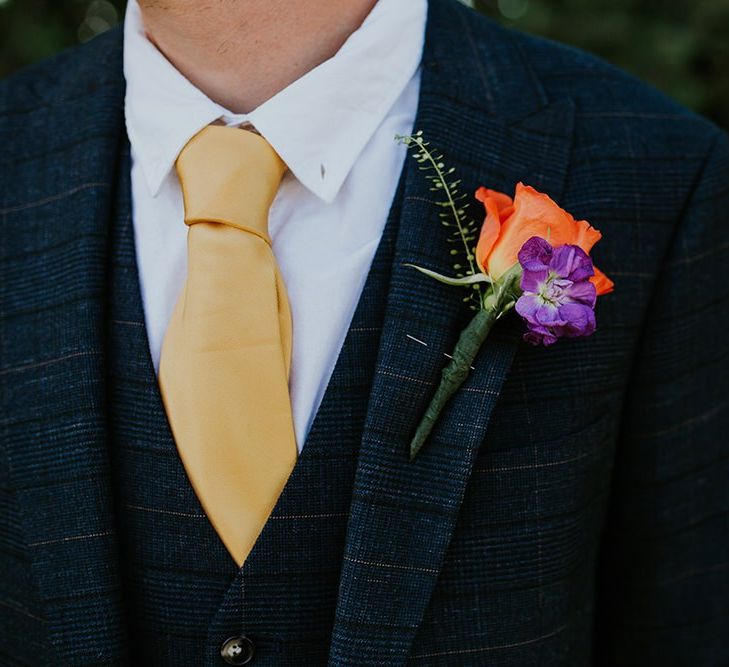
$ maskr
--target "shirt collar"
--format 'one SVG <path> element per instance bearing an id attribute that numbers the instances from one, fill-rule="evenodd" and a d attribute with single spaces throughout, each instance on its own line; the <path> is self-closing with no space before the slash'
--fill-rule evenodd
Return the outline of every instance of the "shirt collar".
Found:
<path id="1" fill-rule="evenodd" d="M 211 122 L 220 119 L 228 125 L 252 124 L 280 155 L 296 178 L 315 195 L 326 202 L 333 201 L 359 155 L 417 70 L 422 53 L 428 0 L 379 0 L 363 23 L 347 40 L 337 53 L 248 114 L 234 114 L 210 99 L 179 72 L 146 37 L 137 0 L 130 0 L 125 18 L 124 35 L 125 114 L 127 131 L 136 158 L 139 162 L 153 197 L 172 170 L 178 154 L 190 138 Z"/>

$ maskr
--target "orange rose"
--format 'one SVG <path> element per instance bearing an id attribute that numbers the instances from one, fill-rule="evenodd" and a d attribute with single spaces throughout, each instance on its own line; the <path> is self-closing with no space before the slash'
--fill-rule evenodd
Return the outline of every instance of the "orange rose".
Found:
<path id="1" fill-rule="evenodd" d="M 495 281 L 518 261 L 517 255 L 526 241 L 535 236 L 545 239 L 553 246 L 576 245 L 589 254 L 594 245 L 601 237 L 601 233 L 584 220 L 577 221 L 567 212 L 561 208 L 548 196 L 529 186 L 519 183 L 513 200 L 505 194 L 482 187 L 475 194 L 476 198 L 484 204 L 486 213 L 476 250 L 476 259 L 480 269 Z M 613 282 L 595 267 L 595 275 L 590 279 L 595 285 L 598 296 L 613 291 Z"/>

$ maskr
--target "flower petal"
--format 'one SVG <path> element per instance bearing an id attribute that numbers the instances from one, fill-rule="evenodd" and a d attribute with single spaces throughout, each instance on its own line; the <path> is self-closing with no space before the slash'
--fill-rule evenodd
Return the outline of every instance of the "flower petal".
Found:
<path id="1" fill-rule="evenodd" d="M 519 250 L 517 257 L 524 270 L 529 271 L 548 271 L 553 255 L 553 248 L 547 241 L 539 237 L 535 236 L 528 239 Z"/>
<path id="2" fill-rule="evenodd" d="M 589 336 L 595 331 L 596 323 L 594 311 L 591 307 L 577 303 L 571 303 L 560 306 L 559 312 L 565 323 L 561 334 L 566 337 L 570 337 Z"/>
<path id="3" fill-rule="evenodd" d="M 481 271 L 485 272 L 485 262 L 495 243 L 500 233 L 502 221 L 506 220 L 513 212 L 513 200 L 505 194 L 482 187 L 475 192 L 475 197 L 484 204 L 486 214 L 484 222 L 481 228 L 480 234 L 476 249 L 476 260 Z"/>
<path id="4" fill-rule="evenodd" d="M 539 307 L 540 302 L 536 296 L 529 294 L 523 294 L 517 301 L 515 305 L 515 309 L 520 316 L 528 322 L 536 323 L 536 313 Z"/>
<path id="5" fill-rule="evenodd" d="M 595 274 L 591 279 L 591 282 L 596 286 L 597 294 L 599 296 L 612 292 L 614 288 L 614 284 L 612 280 L 608 278 L 605 274 L 596 267 L 594 268 Z"/>
<path id="6" fill-rule="evenodd" d="M 574 223 L 573 228 L 573 237 L 570 243 L 576 245 L 589 254 L 594 245 L 602 238 L 602 233 L 590 225 L 590 223 L 584 220 L 576 221 L 573 218 Z"/>
<path id="7" fill-rule="evenodd" d="M 527 332 L 524 334 L 523 339 L 529 343 L 536 346 L 540 345 L 547 346 L 551 345 L 557 342 L 558 338 L 550 330 L 545 327 L 537 326 L 532 326 L 530 325 Z"/>
<path id="8" fill-rule="evenodd" d="M 537 294 L 543 285 L 547 281 L 549 274 L 548 269 L 545 268 L 541 270 L 524 270 L 522 274 L 520 285 L 523 292 L 528 293 Z"/>
<path id="9" fill-rule="evenodd" d="M 555 249 L 553 256 L 550 262 L 550 268 L 553 272 L 574 282 L 586 280 L 594 274 L 594 270 L 592 262 L 588 254 L 576 245 L 568 244 Z"/>
<path id="10" fill-rule="evenodd" d="M 558 307 L 549 303 L 545 303 L 539 298 L 533 295 L 525 294 L 518 299 L 515 305 L 515 309 L 520 316 L 530 325 L 545 327 L 562 326 L 566 324 L 566 320 L 561 317 Z"/>
<path id="11" fill-rule="evenodd" d="M 535 313 L 535 319 L 538 324 L 549 327 L 562 326 L 566 324 L 567 322 L 560 313 L 561 308 L 550 303 L 543 303 L 545 304 L 540 304 Z"/>
<path id="12" fill-rule="evenodd" d="M 581 282 L 575 283 L 567 290 L 567 304 L 572 302 L 582 304 L 590 308 L 594 308 L 596 302 L 597 294 L 594 284 L 589 279 Z"/>
<path id="13" fill-rule="evenodd" d="M 501 219 L 501 225 L 495 240 L 492 239 L 493 230 L 489 230 L 490 249 L 486 252 L 486 245 L 483 246 L 480 261 L 489 275 L 496 280 L 517 261 L 519 251 L 526 241 L 534 236 L 548 240 L 553 247 L 569 244 L 578 245 L 587 253 L 601 237 L 600 232 L 591 227 L 586 221 L 575 221 L 571 215 L 556 204 L 551 198 L 529 186 L 519 183 L 516 188 L 516 193 L 513 201 L 514 213 L 505 219 Z"/>

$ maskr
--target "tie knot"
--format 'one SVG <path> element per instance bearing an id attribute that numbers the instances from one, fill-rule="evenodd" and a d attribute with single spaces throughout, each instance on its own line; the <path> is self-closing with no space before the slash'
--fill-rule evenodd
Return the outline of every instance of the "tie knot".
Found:
<path id="1" fill-rule="evenodd" d="M 191 225 L 200 222 L 218 222 L 256 233 L 268 240 L 268 212 L 286 168 L 285 164 L 266 140 L 255 133 L 237 128 L 211 125 L 206 127 L 193 137 L 182 150 L 176 162 L 176 168 L 183 192 L 186 225 Z"/>

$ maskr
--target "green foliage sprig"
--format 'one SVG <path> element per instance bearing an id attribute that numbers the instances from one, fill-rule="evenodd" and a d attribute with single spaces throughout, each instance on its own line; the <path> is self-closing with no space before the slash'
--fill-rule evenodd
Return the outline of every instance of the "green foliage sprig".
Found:
<path id="1" fill-rule="evenodd" d="M 456 274 L 455 279 L 440 275 L 417 266 L 415 268 L 437 279 L 452 285 L 471 285 L 471 290 L 463 300 L 470 303 L 473 310 L 483 309 L 485 298 L 483 284 L 489 280 L 480 272 L 475 259 L 475 247 L 479 232 L 479 225 L 467 214 L 470 206 L 467 194 L 459 191 L 461 180 L 454 177 L 455 167 L 446 167 L 442 153 L 430 149 L 430 142 L 424 140 L 422 130 L 412 135 L 397 135 L 396 140 L 408 148 L 430 186 L 430 190 L 436 198 L 433 203 L 441 209 L 438 213 L 442 225 L 452 230 L 447 239 L 448 243 L 453 244 L 450 254 L 454 260 L 453 268 Z"/>

